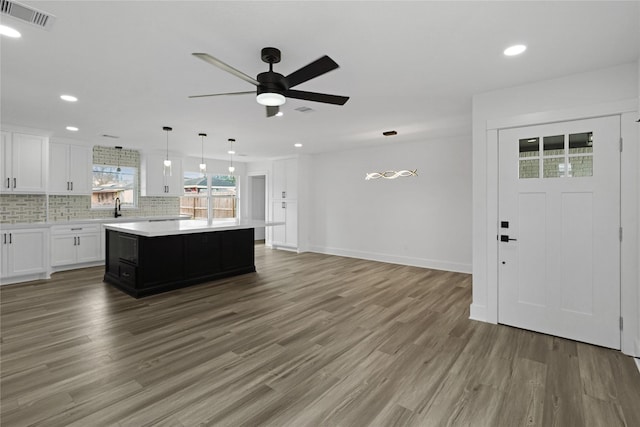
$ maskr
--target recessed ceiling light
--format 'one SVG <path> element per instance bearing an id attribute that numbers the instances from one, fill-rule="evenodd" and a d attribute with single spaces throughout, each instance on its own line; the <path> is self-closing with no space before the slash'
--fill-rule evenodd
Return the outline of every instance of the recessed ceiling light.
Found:
<path id="1" fill-rule="evenodd" d="M 69 131 L 75 132 L 79 130 L 79 128 L 74 126 L 68 126 L 65 128 Z"/>
<path id="2" fill-rule="evenodd" d="M 0 35 L 3 35 L 12 38 L 19 38 L 21 37 L 21 33 L 13 28 L 4 25 L 0 25 Z"/>
<path id="3" fill-rule="evenodd" d="M 295 142 L 294 147 L 299 148 L 303 146 L 304 145 L 300 143 L 296 143 Z"/>
<path id="4" fill-rule="evenodd" d="M 229 154 L 234 155 L 232 154 L 236 154 L 237 153 L 233 150 L 229 150 L 228 153 Z"/>
<path id="5" fill-rule="evenodd" d="M 77 97 L 70 95 L 68 95 L 64 94 L 60 96 L 61 99 L 68 102 L 75 102 L 79 99 Z"/>
<path id="6" fill-rule="evenodd" d="M 509 47 L 504 50 L 504 55 L 509 56 L 513 56 L 518 55 L 524 52 L 527 48 L 525 45 L 517 44 L 519 45 L 514 45 Z"/>

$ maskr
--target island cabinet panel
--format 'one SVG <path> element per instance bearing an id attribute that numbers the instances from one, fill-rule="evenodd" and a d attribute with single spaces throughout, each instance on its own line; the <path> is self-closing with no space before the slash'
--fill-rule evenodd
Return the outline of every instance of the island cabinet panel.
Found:
<path id="1" fill-rule="evenodd" d="M 220 272 L 222 270 L 220 256 L 221 258 L 222 249 L 220 243 L 220 234 L 224 232 L 216 232 L 214 233 L 198 233 L 186 235 L 184 240 L 185 260 L 185 272 L 188 278 L 198 278 L 203 277 Z"/>
<path id="2" fill-rule="evenodd" d="M 180 282 L 185 276 L 183 258 L 184 254 L 183 245 L 183 236 L 179 235 L 173 236 L 166 236 L 147 238 L 139 238 L 138 251 L 138 273 L 137 271 L 138 285 L 141 288 L 152 288 L 156 286 L 160 286 L 166 283 Z"/>
<path id="3" fill-rule="evenodd" d="M 220 232 L 221 246 L 221 266 L 224 271 L 232 271 L 245 268 L 249 264 L 254 265 L 254 229 L 246 229 L 242 230 L 237 230 Z"/>
<path id="4" fill-rule="evenodd" d="M 172 235 L 152 237 L 141 236 L 107 229 L 106 240 L 107 257 L 104 280 L 136 298 L 230 276 L 255 272 L 254 255 L 254 229 L 245 229 Z"/>

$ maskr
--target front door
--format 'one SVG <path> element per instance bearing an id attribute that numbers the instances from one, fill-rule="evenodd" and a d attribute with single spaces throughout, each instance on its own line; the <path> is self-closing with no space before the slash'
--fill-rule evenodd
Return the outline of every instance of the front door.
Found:
<path id="1" fill-rule="evenodd" d="M 607 117 L 503 130 L 499 132 L 499 247 L 498 322 L 504 324 L 612 348 L 620 349 L 620 117 Z"/>

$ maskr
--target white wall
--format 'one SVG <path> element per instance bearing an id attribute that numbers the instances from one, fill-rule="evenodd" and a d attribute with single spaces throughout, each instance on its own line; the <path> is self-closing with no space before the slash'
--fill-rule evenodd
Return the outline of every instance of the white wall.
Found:
<path id="1" fill-rule="evenodd" d="M 312 156 L 310 164 L 310 211 L 309 232 L 310 250 L 318 252 L 438 269 L 466 272 L 471 271 L 471 150 L 470 137 L 466 136 L 332 153 Z M 419 176 L 392 180 L 381 179 L 364 181 L 366 172 L 379 172 L 417 168 Z M 465 128 L 461 133 L 469 133 Z"/>
<path id="2" fill-rule="evenodd" d="M 588 115 L 597 112 L 621 112 L 631 105 L 634 109 L 639 90 L 638 62 L 619 66 L 477 95 L 473 99 L 473 303 L 471 307 L 471 317 L 480 320 L 497 322 L 497 266 L 495 237 L 497 229 L 497 133 L 495 123 L 513 125 L 543 123 L 556 117 L 565 118 L 583 113 Z M 623 117 L 623 136 L 632 143 L 624 145 L 630 149 L 622 156 L 623 179 L 623 228 L 625 224 L 625 218 L 630 229 L 637 229 L 637 204 L 629 208 L 628 200 L 638 198 L 637 168 L 638 164 L 637 154 L 628 159 L 628 153 L 637 153 L 637 126 L 633 128 L 629 125 L 630 113 Z M 625 277 L 635 277 L 635 282 L 632 286 L 633 300 L 638 301 L 637 266 L 634 273 Z M 634 179 L 631 187 L 624 179 L 625 175 Z M 630 242 L 623 242 L 623 251 L 629 252 L 625 246 Z M 635 310 L 634 317 L 638 317 L 637 306 L 634 302 Z M 638 321 L 633 319 L 633 330 L 638 330 L 635 325 Z M 623 253 L 623 276 L 626 274 Z M 634 191 L 629 198 L 629 187 Z M 631 250 L 638 245 L 634 240 Z M 623 299 L 625 290 L 623 283 Z"/>

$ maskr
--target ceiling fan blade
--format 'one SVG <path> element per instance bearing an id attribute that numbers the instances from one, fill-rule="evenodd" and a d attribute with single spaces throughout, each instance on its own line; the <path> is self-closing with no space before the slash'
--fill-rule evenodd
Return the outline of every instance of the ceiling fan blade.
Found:
<path id="1" fill-rule="evenodd" d="M 245 91 L 241 92 L 237 92 L 223 93 L 212 94 L 194 95 L 188 97 L 188 98 L 192 98 L 209 97 L 216 96 L 235 95 L 254 94 L 257 92 L 253 91 Z"/>
<path id="2" fill-rule="evenodd" d="M 334 95 L 319 93 L 303 91 L 293 90 L 288 90 L 284 92 L 285 97 L 298 99 L 331 104 L 340 105 L 344 105 L 349 99 L 349 97 Z"/>
<path id="3" fill-rule="evenodd" d="M 206 53 L 193 53 L 191 54 L 206 62 L 215 66 L 236 76 L 248 82 L 257 86 L 260 85 L 258 81 L 246 74 L 210 55 Z"/>
<path id="4" fill-rule="evenodd" d="M 279 106 L 266 106 L 266 117 L 271 117 L 276 116 L 279 111 Z"/>
<path id="5" fill-rule="evenodd" d="M 325 55 L 317 60 L 297 70 L 285 77 L 285 80 L 290 88 L 319 76 L 340 67 L 330 57 Z"/>

